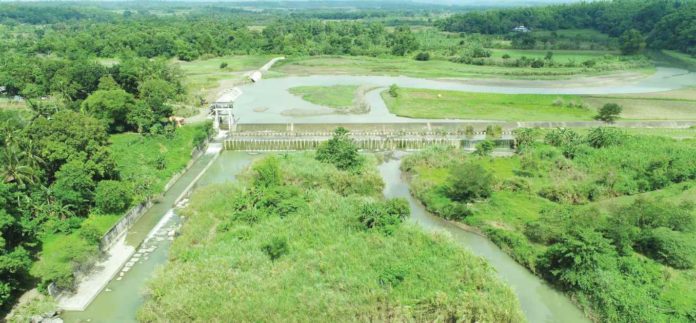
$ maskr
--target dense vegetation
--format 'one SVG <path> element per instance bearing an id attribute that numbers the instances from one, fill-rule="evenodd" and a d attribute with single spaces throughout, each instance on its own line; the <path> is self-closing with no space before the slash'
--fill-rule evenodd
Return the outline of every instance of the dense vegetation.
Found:
<path id="1" fill-rule="evenodd" d="M 150 143 L 150 158 L 135 157 L 137 142 L 123 141 L 121 135 L 109 136 L 106 123 L 87 114 L 66 108 L 58 108 L 49 115 L 43 115 L 41 111 L 3 111 L 0 122 L 0 157 L 3 161 L 0 167 L 0 184 L 2 225 L 0 229 L 2 245 L 0 275 L 2 279 L 0 305 L 5 308 L 20 289 L 28 285 L 34 279 L 40 280 L 44 288 L 49 282 L 57 282 L 61 288 L 72 288 L 73 271 L 82 266 L 96 253 L 100 238 L 127 208 L 158 192 L 168 177 L 185 165 L 194 146 L 206 138 L 209 126 L 200 126 L 177 130 L 171 127 L 166 133 L 145 136 L 134 134 L 139 142 Z M 39 252 L 43 255 L 29 274 L 29 270 Z M 133 170 L 133 164 L 142 164 L 142 171 Z"/>
<path id="2" fill-rule="evenodd" d="M 615 37 L 624 36 L 626 42 L 631 40 L 630 34 L 638 35 L 638 43 L 645 37 L 648 46 L 652 48 L 677 50 L 696 55 L 696 43 L 692 37 L 696 26 L 696 2 L 689 0 L 619 0 L 615 1 L 600 1 L 540 7 L 501 9 L 479 12 L 473 12 L 452 16 L 437 23 L 445 31 L 490 34 L 509 34 L 517 26 L 523 25 L 534 30 L 538 29 L 552 31 L 567 29 L 575 29 L 590 28 Z M 533 32 L 514 35 L 512 40 L 532 46 L 543 39 L 534 36 Z"/>
<path id="3" fill-rule="evenodd" d="M 437 148 L 410 156 L 404 161 L 403 169 L 413 173 L 412 190 L 430 210 L 446 218 L 462 221 L 479 228 L 523 265 L 573 295 L 580 304 L 589 308 L 599 320 L 616 322 L 657 321 L 690 322 L 696 318 L 696 296 L 692 287 L 695 275 L 696 256 L 696 209 L 694 205 L 696 193 L 696 147 L 693 140 L 678 141 L 667 138 L 629 135 L 613 128 L 597 128 L 582 135 L 566 128 L 548 132 L 541 143 L 538 131 L 531 129 L 518 131 L 518 154 L 514 157 L 496 158 L 467 155 L 457 150 Z"/>
<path id="4" fill-rule="evenodd" d="M 190 206 L 181 212 L 187 219 L 182 235 L 174 242 L 168 266 L 151 282 L 149 298 L 139 315 L 142 321 L 215 321 L 232 317 L 244 321 L 406 320 L 429 321 L 445 319 L 475 321 L 518 322 L 523 319 L 513 292 L 499 282 L 491 269 L 480 260 L 461 250 L 445 237 L 428 235 L 402 222 L 410 212 L 404 200 L 384 200 L 381 191 L 383 185 L 375 169 L 375 159 L 367 158 L 360 164 L 339 162 L 343 157 L 325 159 L 310 152 L 268 157 L 256 162 L 237 184 L 227 184 L 204 188 L 193 195 Z M 338 132 L 336 141 L 326 154 L 338 153 L 353 161 L 349 142 Z M 345 171 L 338 168 L 351 164 Z"/>

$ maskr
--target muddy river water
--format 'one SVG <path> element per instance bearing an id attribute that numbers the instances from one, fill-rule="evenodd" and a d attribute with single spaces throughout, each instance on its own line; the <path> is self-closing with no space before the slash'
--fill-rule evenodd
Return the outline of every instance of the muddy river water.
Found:
<path id="1" fill-rule="evenodd" d="M 393 83 L 401 87 L 427 89 L 516 94 L 614 94 L 645 93 L 667 91 L 696 85 L 696 73 L 677 68 L 667 67 L 657 67 L 655 73 L 638 79 L 616 80 L 604 82 L 599 79 L 594 82 L 589 81 L 578 83 L 570 81 L 528 81 L 502 82 L 497 85 L 495 81 L 482 83 L 473 81 L 424 79 L 400 76 L 366 76 L 332 75 L 297 76 L 265 79 L 257 83 L 249 84 L 240 87 L 243 93 L 235 103 L 234 113 L 241 123 L 371 123 L 427 121 L 427 119 L 418 119 L 399 117 L 389 112 L 380 94 L 385 89 Z M 365 94 L 364 101 L 370 109 L 367 113 L 353 114 L 336 113 L 336 110 L 308 102 L 297 96 L 289 93 L 288 89 L 300 86 L 331 86 L 333 85 L 355 85 L 373 89 Z"/>

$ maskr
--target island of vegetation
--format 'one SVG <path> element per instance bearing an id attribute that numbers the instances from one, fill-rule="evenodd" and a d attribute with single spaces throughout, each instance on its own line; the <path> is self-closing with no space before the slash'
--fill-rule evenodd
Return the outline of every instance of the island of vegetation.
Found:
<path id="1" fill-rule="evenodd" d="M 374 156 L 360 156 L 344 132 L 337 132 L 336 136 L 315 153 L 297 153 L 265 157 L 254 164 L 238 183 L 207 187 L 193 195 L 190 205 L 181 213 L 187 220 L 182 234 L 175 242 L 166 267 L 150 285 L 149 298 L 139 315 L 141 321 L 216 321 L 231 317 L 243 321 L 308 321 L 321 320 L 352 321 L 357 320 L 436 321 L 441 320 L 515 322 L 523 321 L 517 299 L 484 261 L 466 252 L 444 235 L 429 235 L 402 221 L 409 215 L 409 205 L 401 199 L 385 200 L 382 195 L 383 184 L 376 170 Z"/>

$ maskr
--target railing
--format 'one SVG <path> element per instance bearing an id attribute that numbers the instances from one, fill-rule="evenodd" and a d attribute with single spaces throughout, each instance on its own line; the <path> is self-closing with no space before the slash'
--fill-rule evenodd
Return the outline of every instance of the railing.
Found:
<path id="1" fill-rule="evenodd" d="M 469 139 L 458 137 L 432 136 L 433 137 L 382 137 L 374 136 L 372 137 L 353 137 L 354 141 L 358 148 L 362 150 L 420 150 L 435 145 L 444 145 L 469 149 L 474 149 L 477 143 L 486 139 Z M 265 138 L 235 137 L 225 140 L 224 145 L 224 149 L 228 150 L 245 151 L 287 151 L 310 150 L 316 149 L 324 142 L 331 138 L 327 136 L 325 137 L 298 137 L 276 138 Z M 508 138 L 503 139 L 491 139 L 496 143 L 496 147 L 510 149 L 514 148 L 515 140 Z"/>

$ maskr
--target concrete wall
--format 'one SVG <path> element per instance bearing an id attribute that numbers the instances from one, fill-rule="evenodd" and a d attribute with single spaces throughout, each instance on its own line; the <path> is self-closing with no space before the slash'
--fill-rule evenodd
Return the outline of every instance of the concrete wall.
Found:
<path id="1" fill-rule="evenodd" d="M 100 250 L 106 250 L 115 241 L 131 227 L 133 223 L 137 221 L 141 216 L 149 210 L 152 205 L 152 198 L 148 198 L 148 200 L 132 208 L 115 224 L 111 228 L 100 240 Z M 201 148 L 194 148 L 191 153 L 192 158 L 189 161 L 184 169 L 174 175 L 164 187 L 163 191 L 158 195 L 160 196 L 166 193 L 172 186 L 194 163 L 205 151 L 208 144 L 207 140 Z"/>

